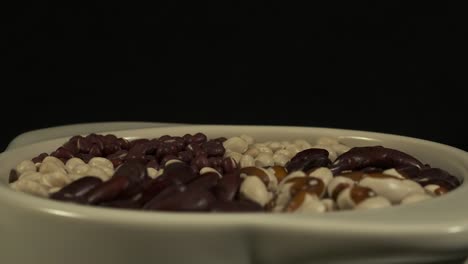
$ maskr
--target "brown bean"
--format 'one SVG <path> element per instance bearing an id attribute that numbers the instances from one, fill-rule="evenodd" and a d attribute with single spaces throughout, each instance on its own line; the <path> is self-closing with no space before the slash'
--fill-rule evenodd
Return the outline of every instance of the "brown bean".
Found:
<path id="1" fill-rule="evenodd" d="M 424 166 L 420 161 L 406 153 L 393 149 L 387 148 L 380 146 L 371 146 L 369 147 L 354 147 L 347 152 L 339 156 L 332 165 L 332 170 L 335 175 L 345 170 L 357 170 L 368 167 L 376 167 L 384 169 L 412 166 L 417 168 L 421 168 Z"/>
<path id="2" fill-rule="evenodd" d="M 103 182 L 100 178 L 90 176 L 86 176 L 75 181 L 67 185 L 57 192 L 53 193 L 50 197 L 52 199 L 66 201 L 83 202 L 81 198 L 85 197 L 85 195 L 98 186 Z"/>
<path id="3" fill-rule="evenodd" d="M 296 154 L 285 166 L 288 172 L 290 173 L 294 171 L 307 171 L 313 168 L 320 167 L 328 167 L 331 162 L 328 157 L 329 154 L 327 150 L 323 149 L 311 148 L 312 149 L 307 149 Z"/>

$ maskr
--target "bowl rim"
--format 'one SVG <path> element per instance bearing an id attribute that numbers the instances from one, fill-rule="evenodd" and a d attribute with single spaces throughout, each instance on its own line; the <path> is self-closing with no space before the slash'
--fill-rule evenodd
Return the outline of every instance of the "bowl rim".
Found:
<path id="1" fill-rule="evenodd" d="M 323 232 L 342 232 L 377 233 L 392 236 L 403 232 L 418 235 L 457 233 L 468 233 L 468 208 L 459 202 L 468 199 L 468 184 L 463 184 L 458 188 L 445 196 L 415 204 L 401 205 L 383 209 L 360 211 L 343 211 L 321 214 L 300 214 L 250 213 L 211 213 L 152 212 L 95 207 L 73 204 L 55 201 L 21 193 L 12 190 L 5 184 L 0 184 L 0 211 L 3 204 L 33 213 L 59 217 L 68 218 L 97 223 L 112 223 L 120 225 L 136 225 L 140 227 L 150 227 L 156 225 L 166 225 L 182 227 L 202 226 L 278 228 L 292 230 L 319 230 Z M 219 133 L 245 130 L 254 131 L 268 130 L 269 133 L 288 130 L 297 133 L 312 132 L 312 134 L 337 135 L 348 134 L 347 138 L 358 138 L 362 140 L 397 140 L 401 142 L 408 142 L 442 150 L 452 154 L 460 159 L 466 172 L 468 171 L 468 153 L 460 149 L 440 143 L 417 138 L 377 132 L 324 127 L 244 125 L 189 125 L 185 126 L 146 128 L 101 132 L 99 134 L 113 134 L 130 138 L 137 138 L 152 133 L 156 136 L 163 135 L 166 131 L 172 134 L 180 134 L 186 131 L 215 131 Z M 20 153 L 26 153 L 37 147 L 63 142 L 70 137 L 62 137 L 56 139 L 44 141 L 6 151 L 0 155 L 0 165 L 6 157 Z M 454 203 L 467 210 L 460 210 L 456 212 L 444 211 L 444 206 L 453 205 Z M 441 218 L 439 214 L 448 213 L 456 213 L 456 217 Z M 464 178 L 468 180 L 468 173 L 464 173 Z M 446 219 L 442 223 L 439 219 Z"/>

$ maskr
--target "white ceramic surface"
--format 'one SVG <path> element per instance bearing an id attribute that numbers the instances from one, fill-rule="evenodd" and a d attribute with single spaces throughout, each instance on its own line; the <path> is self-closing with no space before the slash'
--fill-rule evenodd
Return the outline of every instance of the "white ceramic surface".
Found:
<path id="1" fill-rule="evenodd" d="M 0 263 L 30 264 L 81 263 L 117 264 L 132 263 L 220 263 L 229 264 L 260 263 L 289 263 L 294 264 L 317 263 L 426 263 L 447 259 L 458 259 L 468 254 L 468 202 L 468 186 L 464 184 L 456 190 L 440 198 L 413 204 L 383 209 L 354 212 L 350 211 L 324 214 L 220 214 L 141 212 L 90 207 L 52 201 L 12 191 L 7 186 L 8 171 L 18 162 L 44 151 L 51 151 L 64 142 L 64 138 L 37 143 L 0 154 L 0 254 Z M 180 126 L 182 127 L 159 128 L 119 131 L 114 134 L 131 138 L 203 132 L 211 137 L 250 134 L 259 140 L 304 138 L 310 140 L 326 135 L 339 137 L 349 145 L 373 145 L 378 144 L 403 150 L 432 165 L 443 168 L 464 179 L 468 179 L 468 154 L 455 148 L 422 140 L 383 134 L 344 130 L 294 127 L 210 126 Z"/>

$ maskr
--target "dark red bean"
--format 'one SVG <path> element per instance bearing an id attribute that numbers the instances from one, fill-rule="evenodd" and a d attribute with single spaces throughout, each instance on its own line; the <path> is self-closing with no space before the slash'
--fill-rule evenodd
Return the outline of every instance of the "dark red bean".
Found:
<path id="1" fill-rule="evenodd" d="M 400 167 L 395 169 L 400 173 L 400 174 L 406 178 L 410 178 L 415 177 L 419 174 L 420 170 L 419 168 L 412 166 L 408 166 L 404 167 Z"/>
<path id="2" fill-rule="evenodd" d="M 224 173 L 230 173 L 236 170 L 238 166 L 235 160 L 231 158 L 227 157 L 229 158 L 224 158 L 222 162 L 222 166 Z"/>
<path id="3" fill-rule="evenodd" d="M 134 185 L 139 184 L 146 178 L 148 177 L 145 163 L 141 160 L 130 160 L 126 162 L 121 166 L 114 172 L 113 178 L 118 177 L 124 177 L 128 179 L 130 183 L 130 185 Z"/>
<path id="4" fill-rule="evenodd" d="M 196 133 L 192 138 L 192 142 L 200 144 L 207 142 L 207 136 L 205 134 L 201 133 Z"/>
<path id="5" fill-rule="evenodd" d="M 160 137 L 159 136 L 159 141 L 164 142 L 164 141 L 172 139 L 172 136 L 168 135 L 164 135 Z"/>
<path id="6" fill-rule="evenodd" d="M 201 150 L 202 150 L 201 145 L 196 143 L 191 143 L 186 146 L 186 150 L 188 150 L 192 151 L 196 153 Z"/>
<path id="7" fill-rule="evenodd" d="M 156 153 L 156 157 L 158 158 L 161 158 L 168 155 L 172 154 L 176 154 L 174 153 L 172 153 L 174 149 L 169 145 L 167 144 L 163 144 L 157 149 Z"/>
<path id="8" fill-rule="evenodd" d="M 223 158 L 221 157 L 211 157 L 208 159 L 210 163 L 210 166 L 208 167 L 221 167 L 223 164 Z"/>
<path id="9" fill-rule="evenodd" d="M 248 200 L 232 201 L 221 201 L 217 200 L 212 206 L 211 211 L 216 212 L 262 212 L 264 211 L 263 207 L 256 203 Z"/>
<path id="10" fill-rule="evenodd" d="M 199 149 L 195 151 L 194 154 L 195 157 L 206 157 L 207 159 L 208 155 L 204 150 Z"/>
<path id="11" fill-rule="evenodd" d="M 81 198 L 85 197 L 85 195 L 98 186 L 103 182 L 100 178 L 89 176 L 88 176 L 78 179 L 67 185 L 57 192 L 53 193 L 49 198 L 57 200 L 70 201 L 81 202 Z"/>
<path id="12" fill-rule="evenodd" d="M 90 149 L 89 152 L 89 154 L 95 157 L 100 157 L 102 156 L 102 152 L 100 146 L 97 144 L 93 144 Z"/>
<path id="13" fill-rule="evenodd" d="M 83 153 L 79 153 L 75 155 L 76 157 L 81 159 L 86 163 L 88 163 L 94 156 L 90 154 Z"/>
<path id="14" fill-rule="evenodd" d="M 58 158 L 69 159 L 74 157 L 73 153 L 69 150 L 63 147 L 59 147 L 57 150 L 52 153 L 51 152 L 51 156 L 57 157 Z"/>
<path id="15" fill-rule="evenodd" d="M 170 179 L 174 182 L 183 184 L 188 182 L 195 178 L 197 175 L 193 173 L 193 172 L 190 167 L 186 164 L 181 162 L 175 162 L 177 163 L 172 163 L 166 166 L 165 165 L 164 174 L 159 177 L 166 177 Z"/>
<path id="16" fill-rule="evenodd" d="M 224 137 L 219 137 L 212 140 L 215 141 L 222 143 L 226 141 L 228 139 Z"/>
<path id="17" fill-rule="evenodd" d="M 160 166 L 157 160 L 152 160 L 150 161 L 146 164 L 147 169 L 148 168 L 153 168 L 157 170 L 159 170 Z"/>
<path id="18" fill-rule="evenodd" d="M 146 156 L 146 151 L 148 147 L 148 145 L 144 143 L 139 143 L 130 148 L 129 152 L 128 150 L 128 154 L 125 158 L 126 160 L 137 159 L 144 159 L 145 154 Z"/>
<path id="19" fill-rule="evenodd" d="M 173 138 L 174 142 L 172 143 L 176 149 L 176 152 L 179 152 L 184 150 L 185 149 L 185 145 L 184 140 L 180 137 L 175 137 Z"/>
<path id="20" fill-rule="evenodd" d="M 107 156 L 107 155 L 111 155 L 111 154 L 115 153 L 121 149 L 117 143 L 108 143 L 104 145 L 103 154 Z"/>
<path id="21" fill-rule="evenodd" d="M 91 144 L 93 148 L 93 145 L 97 146 L 98 150 L 101 152 L 102 152 L 104 148 L 104 144 L 102 140 L 102 136 L 94 134 L 91 134 L 85 138 L 91 143 Z"/>
<path id="22" fill-rule="evenodd" d="M 209 159 L 203 156 L 197 156 L 192 160 L 191 164 L 199 170 L 205 167 L 210 167 L 210 163 Z"/>
<path id="23" fill-rule="evenodd" d="M 117 140 L 118 138 L 116 136 L 111 134 L 108 134 L 102 137 L 102 142 L 103 140 L 104 145 L 113 144 L 117 144 Z"/>
<path id="24" fill-rule="evenodd" d="M 70 151 L 73 155 L 78 153 L 79 151 L 78 147 L 77 146 L 76 141 L 74 142 L 69 141 L 67 142 L 62 146 L 66 149 Z"/>
<path id="25" fill-rule="evenodd" d="M 16 182 L 19 178 L 19 176 L 16 170 L 12 169 L 13 170 L 10 170 L 9 178 L 8 182 L 11 183 Z"/>
<path id="26" fill-rule="evenodd" d="M 299 171 L 307 171 L 313 168 L 320 167 L 325 167 L 329 166 L 331 162 L 328 157 L 329 154 L 327 150 L 323 149 L 312 148 L 308 149 L 302 151 L 298 153 L 286 164 L 286 168 L 288 172 Z"/>
<path id="27" fill-rule="evenodd" d="M 223 156 L 225 152 L 225 150 L 224 146 L 220 143 L 216 141 L 211 140 L 207 142 L 202 144 L 202 148 L 208 155 L 209 156 L 213 157 L 214 156 Z"/>
<path id="28" fill-rule="evenodd" d="M 183 136 L 184 142 L 186 145 L 187 145 L 193 142 L 192 139 L 193 139 L 192 135 L 188 134 L 186 134 Z"/>
<path id="29" fill-rule="evenodd" d="M 153 199 L 164 192 L 166 193 L 169 192 L 175 188 L 176 188 L 176 184 L 174 184 L 172 180 L 166 177 L 162 177 L 164 176 L 164 174 L 159 177 L 155 179 L 150 181 L 148 185 L 143 189 L 141 201 L 144 204 Z"/>
<path id="30" fill-rule="evenodd" d="M 120 150 L 116 152 L 107 156 L 106 158 L 109 159 L 119 159 L 123 160 L 128 155 L 128 151 L 126 150 Z"/>
<path id="31" fill-rule="evenodd" d="M 144 204 L 143 209 L 151 208 L 159 204 L 163 201 L 169 198 L 175 194 L 186 190 L 186 185 L 182 184 L 171 184 L 167 180 L 163 181 L 153 181 L 148 189 L 146 188 L 140 201 Z M 163 186 L 163 188 L 160 187 Z"/>
<path id="32" fill-rule="evenodd" d="M 85 154 L 89 153 L 90 150 L 92 145 L 91 144 L 88 140 L 83 138 L 79 138 L 76 143 L 77 145 L 77 147 L 80 153 L 85 153 Z"/>
<path id="33" fill-rule="evenodd" d="M 128 150 L 129 148 L 129 141 L 123 138 L 118 138 L 120 139 L 117 139 L 116 143 L 119 145 L 120 149 L 124 150 Z"/>
<path id="34" fill-rule="evenodd" d="M 194 157 L 194 155 L 193 151 L 186 150 L 178 153 L 177 156 L 178 159 L 187 163 L 190 163 Z"/>
<path id="35" fill-rule="evenodd" d="M 75 143 L 80 139 L 84 139 L 84 137 L 80 135 L 77 135 L 72 137 L 67 141 L 71 142 L 75 142 Z"/>
<path id="36" fill-rule="evenodd" d="M 214 190 L 215 196 L 216 194 L 217 199 L 225 201 L 232 201 L 236 196 L 238 192 L 241 183 L 241 179 L 239 170 L 235 170 L 235 171 L 228 173 L 224 174 L 223 176 L 218 183 Z"/>
<path id="37" fill-rule="evenodd" d="M 148 162 L 155 160 L 156 160 L 156 157 L 151 155 L 145 155 L 144 158 L 145 161 Z"/>
<path id="38" fill-rule="evenodd" d="M 42 161 L 46 158 L 44 157 L 50 156 L 46 153 L 41 153 L 41 154 L 37 156 L 32 159 L 32 162 L 37 163 L 43 162 Z"/>
<path id="39" fill-rule="evenodd" d="M 380 146 L 372 146 L 368 147 L 354 147 L 347 152 L 339 156 L 332 165 L 332 170 L 335 174 L 345 170 L 358 170 L 367 167 L 378 167 L 383 169 L 403 167 L 412 166 L 418 168 L 422 168 L 423 164 L 415 158 L 403 152 L 393 149 L 387 148 Z"/>
<path id="40" fill-rule="evenodd" d="M 221 166 L 217 166 L 213 168 L 221 174 L 224 174 L 224 171 L 222 167 Z"/>
<path id="41" fill-rule="evenodd" d="M 172 160 L 174 160 L 178 158 L 174 155 L 170 154 L 165 156 L 161 159 L 160 164 L 161 165 L 164 167 L 167 161 Z"/>
<path id="42" fill-rule="evenodd" d="M 124 161 L 120 159 L 110 159 L 110 160 L 112 163 L 114 168 L 118 168 L 120 165 L 124 163 Z"/>
<path id="43" fill-rule="evenodd" d="M 89 204 L 97 204 L 114 200 L 117 197 L 129 186 L 130 182 L 127 177 L 112 177 L 110 180 L 99 185 L 88 193 L 86 196 L 86 202 Z"/>
<path id="44" fill-rule="evenodd" d="M 141 144 L 145 144 L 146 145 L 149 141 L 149 139 L 147 139 L 141 138 L 143 139 L 138 139 L 131 141 L 130 140 L 129 147 L 130 149 L 136 146 Z"/>

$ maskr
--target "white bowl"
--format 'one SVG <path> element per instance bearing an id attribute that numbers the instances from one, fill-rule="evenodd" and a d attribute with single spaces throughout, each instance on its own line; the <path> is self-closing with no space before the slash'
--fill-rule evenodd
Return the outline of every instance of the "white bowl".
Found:
<path id="1" fill-rule="evenodd" d="M 145 263 L 167 263 L 242 264 L 250 263 L 263 264 L 288 263 L 292 264 L 321 263 L 425 263 L 432 261 L 455 259 L 468 255 L 468 185 L 464 184 L 448 194 L 438 198 L 413 204 L 363 211 L 345 211 L 321 214 L 256 214 L 246 213 L 232 214 L 145 212 L 127 210 L 99 208 L 58 202 L 21 193 L 9 189 L 7 181 L 9 170 L 22 160 L 30 158 L 42 152 L 52 151 L 65 142 L 67 137 L 33 144 L 5 152 L 0 157 L 0 263 L 29 264 L 64 264 L 87 263 L 110 264 Z M 349 146 L 382 145 L 408 152 L 424 162 L 444 169 L 464 180 L 468 179 L 468 153 L 449 146 L 423 140 L 386 134 L 336 129 L 295 127 L 239 126 L 181 126 L 166 128 L 154 128 L 109 132 L 126 138 L 155 137 L 165 134 L 178 135 L 201 132 L 213 137 L 247 134 L 254 136 L 258 141 L 271 140 L 284 140 L 302 138 L 312 141 L 321 136 L 338 137 Z"/>

